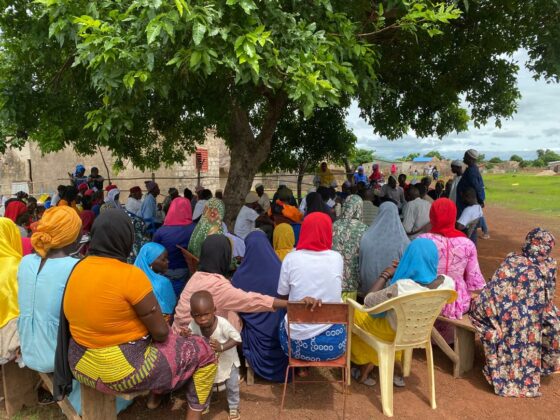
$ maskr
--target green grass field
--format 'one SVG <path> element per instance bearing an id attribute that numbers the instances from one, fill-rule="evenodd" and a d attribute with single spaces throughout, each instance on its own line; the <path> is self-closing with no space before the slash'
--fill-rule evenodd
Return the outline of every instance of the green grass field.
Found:
<path id="1" fill-rule="evenodd" d="M 528 174 L 521 174 L 487 174 L 483 175 L 486 188 L 487 202 L 498 205 L 535 214 L 556 216 L 560 216 L 560 176 L 536 176 Z"/>

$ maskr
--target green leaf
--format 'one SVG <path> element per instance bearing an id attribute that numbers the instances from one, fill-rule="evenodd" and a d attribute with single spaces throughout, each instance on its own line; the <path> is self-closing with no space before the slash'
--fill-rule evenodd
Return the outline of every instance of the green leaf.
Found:
<path id="1" fill-rule="evenodd" d="M 189 64 L 191 68 L 194 68 L 198 66 L 200 62 L 202 57 L 201 52 L 197 51 L 193 51 L 190 57 L 190 60 Z"/>
<path id="2" fill-rule="evenodd" d="M 204 37 L 205 34 L 207 29 L 205 25 L 202 23 L 198 21 L 196 21 L 193 26 L 193 40 L 195 45 L 198 46 L 201 42 Z"/>
<path id="3" fill-rule="evenodd" d="M 147 41 L 148 45 L 149 45 L 154 42 L 157 37 L 158 37 L 160 33 L 162 28 L 159 21 L 156 21 L 152 20 L 148 25 L 146 30 L 147 34 Z"/>

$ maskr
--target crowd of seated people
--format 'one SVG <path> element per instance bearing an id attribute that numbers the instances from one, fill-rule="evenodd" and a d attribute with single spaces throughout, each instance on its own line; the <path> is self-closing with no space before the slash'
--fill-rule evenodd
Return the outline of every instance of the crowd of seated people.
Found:
<path id="1" fill-rule="evenodd" d="M 262 184 L 245 196 L 231 234 L 225 222 L 226 208 L 223 200 L 200 188 L 195 195 L 186 188 L 182 197 L 172 188 L 159 211 L 159 185 L 147 181 L 143 200 L 141 187 L 132 187 L 125 207 L 121 203 L 120 190 L 111 185 L 103 189 L 103 180 L 95 175 L 86 178 L 79 167 L 71 185 L 59 187 L 54 197 L 38 204 L 21 193 L 5 204 L 4 217 L 0 217 L 0 280 L 2 289 L 0 311 L 0 360 L 2 364 L 16 359 L 31 369 L 45 373 L 57 371 L 63 362 L 70 366 L 58 387 L 80 413 L 79 383 L 106 393 L 123 394 L 149 390 L 148 408 L 158 407 L 166 394 L 181 388 L 188 403 L 187 418 L 199 418 L 209 407 L 213 388 L 226 388 L 230 419 L 241 418 L 239 383 L 245 359 L 257 375 L 267 381 L 284 382 L 290 346 L 292 357 L 304 360 L 335 360 L 344 353 L 348 331 L 339 324 L 287 324 L 286 309 L 289 301 L 303 301 L 311 308 L 324 303 L 340 303 L 351 297 L 371 307 L 392 297 L 433 289 L 455 289 L 459 298 L 443 308 L 442 316 L 458 320 L 469 315 L 483 342 L 486 360 L 483 373 L 498 395 L 533 397 L 539 395 L 540 377 L 560 370 L 560 316 L 553 302 L 557 266 L 550 254 L 556 242 L 551 233 L 539 228 L 530 232 L 521 252 L 508 255 L 487 285 L 479 267 L 476 243 L 464 232 L 471 221 L 459 217 L 456 204 L 440 184 L 435 194 L 427 195 L 427 181 L 408 186 L 405 176 L 390 176 L 387 189 L 361 188 L 350 180 L 337 192 L 331 171 L 319 169 L 318 187 L 298 203 L 290 189 L 281 185 L 270 200 Z M 377 354 L 358 337 L 352 337 L 351 354 L 354 378 L 362 385 L 374 386 Z M 374 335 L 390 342 L 398 326 L 391 311 L 379 318 L 356 312 L 353 322 Z M 480 216 L 475 191 L 461 190 L 464 213 Z M 199 260 L 197 271 L 191 274 L 181 248 Z M 444 338 L 450 341 L 454 332 L 445 324 L 435 324 Z M 117 399 L 116 411 L 124 410 L 131 402 Z M 394 386 L 406 386 L 403 376 L 394 375 Z M 309 369 L 298 369 L 297 376 L 309 376 Z M 84 233 L 88 236 L 87 245 L 79 244 Z M 375 182 L 382 180 L 374 167 Z"/>

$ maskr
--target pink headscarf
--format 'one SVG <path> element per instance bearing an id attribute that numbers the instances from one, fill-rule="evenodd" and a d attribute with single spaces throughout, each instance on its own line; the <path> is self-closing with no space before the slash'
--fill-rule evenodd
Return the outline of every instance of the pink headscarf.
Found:
<path id="1" fill-rule="evenodd" d="M 184 226 L 192 224 L 192 210 L 190 201 L 187 199 L 182 197 L 178 197 L 173 200 L 164 221 L 164 226 Z"/>

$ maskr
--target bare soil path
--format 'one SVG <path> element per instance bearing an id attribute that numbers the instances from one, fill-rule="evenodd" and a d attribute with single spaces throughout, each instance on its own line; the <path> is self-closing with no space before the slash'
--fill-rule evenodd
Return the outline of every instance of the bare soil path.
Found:
<path id="1" fill-rule="evenodd" d="M 406 387 L 394 390 L 394 418 L 399 419 L 544 419 L 557 417 L 560 410 L 560 375 L 545 378 L 541 387 L 542 397 L 534 399 L 507 399 L 496 396 L 481 374 L 483 359 L 482 347 L 478 344 L 474 370 L 461 379 L 454 379 L 452 375 L 452 364 L 439 349 L 435 348 L 437 410 L 430 410 L 427 388 L 427 372 L 425 358 L 421 351 L 415 351 L 411 375 L 407 380 Z M 289 388 L 284 415 L 279 414 L 282 386 L 257 380 L 256 385 L 249 387 L 244 383 L 241 387 L 241 414 L 244 419 L 266 420 L 277 419 L 317 419 L 326 420 L 342 418 L 342 396 L 337 385 L 323 384 L 298 385 L 295 395 Z M 484 276 L 488 279 L 508 252 L 519 249 L 527 232 L 538 225 L 551 230 L 560 242 L 560 218 L 543 218 L 493 206 L 485 209 L 492 239 L 479 241 L 479 259 Z M 352 419 L 382 418 L 379 386 L 369 387 L 353 383 L 347 402 L 347 418 Z M 123 420 L 144 419 L 183 419 L 185 403 L 183 394 L 177 392 L 163 406 L 151 412 L 145 408 L 145 399 L 140 399 L 118 418 Z M 227 419 L 227 404 L 224 392 L 215 395 L 217 401 L 211 405 L 211 412 L 203 418 L 220 420 Z M 57 408 L 51 407 L 33 411 L 20 418 L 59 419 Z M 321 370 L 313 375 L 331 377 L 333 373 Z M 556 247 L 554 256 L 560 259 L 560 244 Z M 5 418 L 5 412 L 0 411 L 0 418 Z"/>

